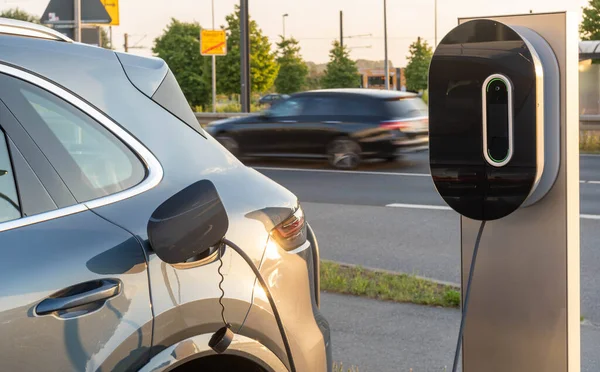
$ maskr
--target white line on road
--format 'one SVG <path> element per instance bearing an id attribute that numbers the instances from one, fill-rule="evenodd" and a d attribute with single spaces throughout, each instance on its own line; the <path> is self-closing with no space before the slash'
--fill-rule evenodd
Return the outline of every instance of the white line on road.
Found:
<path id="1" fill-rule="evenodd" d="M 393 203 L 391 204 L 387 204 L 386 207 L 406 208 L 413 209 L 417 209 L 436 210 L 452 210 L 450 207 L 446 206 L 424 205 L 410 204 L 397 203 Z"/>
<path id="2" fill-rule="evenodd" d="M 327 173 L 353 174 L 374 175 L 397 176 L 424 177 L 431 177 L 431 174 L 417 173 L 413 173 L 389 172 L 367 171 L 336 170 L 322 169 L 300 168 L 267 167 L 252 167 L 257 170 L 288 171 L 306 172 Z M 596 184 L 600 184 L 600 181 L 592 181 L 580 180 L 580 183 Z"/>
<path id="3" fill-rule="evenodd" d="M 377 175 L 396 176 L 403 176 L 426 177 L 430 177 L 430 174 L 412 173 L 385 172 L 367 171 L 361 171 L 339 170 L 317 169 L 290 168 L 269 167 L 254 167 L 254 169 L 259 170 L 289 171 L 309 172 L 330 173 L 353 174 Z"/>
<path id="4" fill-rule="evenodd" d="M 452 210 L 449 206 L 427 205 L 410 204 L 398 203 L 393 203 L 391 204 L 387 204 L 386 207 L 404 208 L 411 209 L 434 210 Z M 580 214 L 580 218 L 583 219 L 600 220 L 600 215 Z"/>

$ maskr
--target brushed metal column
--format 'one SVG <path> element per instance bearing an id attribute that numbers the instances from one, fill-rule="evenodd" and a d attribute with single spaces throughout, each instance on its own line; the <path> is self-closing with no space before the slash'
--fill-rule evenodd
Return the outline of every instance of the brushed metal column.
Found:
<path id="1" fill-rule="evenodd" d="M 529 207 L 520 209 L 504 219 L 488 222 L 484 231 L 475 270 L 463 346 L 463 372 L 580 372 L 580 281 L 579 226 L 578 69 L 578 22 L 576 14 L 564 13 L 530 14 L 518 16 L 484 17 L 500 21 L 511 26 L 523 26 L 534 30 L 548 42 L 556 55 L 560 70 L 560 124 L 561 128 L 560 151 L 560 168 L 557 180 L 550 192 L 539 202 Z M 462 217 L 461 222 L 462 282 L 466 283 L 475 238 L 480 222 Z M 463 23 L 474 18 L 458 20 Z"/>

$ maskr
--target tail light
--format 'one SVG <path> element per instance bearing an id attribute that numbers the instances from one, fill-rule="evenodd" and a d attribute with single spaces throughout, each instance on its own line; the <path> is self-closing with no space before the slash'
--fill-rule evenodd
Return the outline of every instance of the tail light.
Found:
<path id="1" fill-rule="evenodd" d="M 390 130 L 399 129 L 403 129 L 411 127 L 409 126 L 411 125 L 407 122 L 401 121 L 384 121 L 380 123 L 380 127 Z"/>
<path id="2" fill-rule="evenodd" d="M 388 130 L 413 131 L 428 131 L 428 119 L 416 119 L 418 120 L 401 121 L 393 120 L 387 121 L 383 121 L 380 123 L 380 127 Z"/>
<path id="3" fill-rule="evenodd" d="M 288 251 L 295 249 L 303 245 L 307 240 L 307 229 L 304 214 L 302 208 L 298 206 L 298 209 L 289 217 L 284 221 L 275 227 L 271 233 L 272 236 L 282 248 Z"/>

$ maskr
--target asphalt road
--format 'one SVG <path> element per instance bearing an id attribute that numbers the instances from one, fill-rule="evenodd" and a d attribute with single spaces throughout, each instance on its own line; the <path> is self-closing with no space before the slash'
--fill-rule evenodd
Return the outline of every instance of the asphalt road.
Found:
<path id="1" fill-rule="evenodd" d="M 325 162 L 269 160 L 247 160 L 246 163 L 291 190 L 298 196 L 319 239 L 323 258 L 365 266 L 412 273 L 458 284 L 460 275 L 459 215 L 448 209 L 436 192 L 428 173 L 428 152 L 404 155 L 397 163 L 367 163 L 357 171 L 345 172 L 330 170 Z M 395 324 L 388 333 L 384 327 L 402 318 L 411 319 L 410 309 L 400 305 L 330 295 L 323 301 L 325 314 L 329 317 L 338 340 L 334 357 L 344 363 L 362 366 L 361 371 L 408 370 L 412 365 L 415 371 L 442 370 L 448 353 L 447 338 L 453 339 L 458 321 L 457 315 L 447 315 L 448 310 L 432 311 L 431 326 L 422 325 L 433 333 L 438 326 L 439 338 L 434 338 L 427 333 L 398 337 L 394 330 L 402 332 L 402 324 Z M 600 343 L 600 304 L 600 183 L 600 156 L 580 156 L 581 242 L 581 288 L 582 314 L 586 320 L 582 330 L 583 371 L 600 371 L 600 361 L 593 346 Z M 414 355 L 416 359 L 403 361 L 402 369 L 396 369 L 397 357 L 382 349 L 387 338 L 400 349 L 403 357 Z M 390 321 L 385 321 L 384 308 L 388 308 Z M 376 354 L 365 353 L 364 348 L 371 350 Z M 369 320 L 373 312 L 378 315 Z M 357 306 L 364 310 L 353 311 Z M 406 345 L 412 339 L 414 344 Z"/>

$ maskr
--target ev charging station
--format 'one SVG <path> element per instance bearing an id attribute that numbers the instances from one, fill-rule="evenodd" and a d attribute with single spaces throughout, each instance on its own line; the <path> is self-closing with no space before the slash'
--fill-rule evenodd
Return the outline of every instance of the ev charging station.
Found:
<path id="1" fill-rule="evenodd" d="M 444 37 L 436 49 L 431 63 L 429 80 L 430 166 L 434 184 L 445 202 L 461 215 L 461 246 L 463 309 L 465 325 L 462 343 L 462 372 L 534 372 L 580 372 L 579 152 L 578 81 L 578 20 L 575 13 L 553 13 L 459 19 L 459 25 Z"/>

